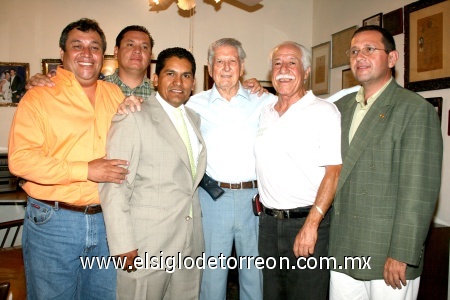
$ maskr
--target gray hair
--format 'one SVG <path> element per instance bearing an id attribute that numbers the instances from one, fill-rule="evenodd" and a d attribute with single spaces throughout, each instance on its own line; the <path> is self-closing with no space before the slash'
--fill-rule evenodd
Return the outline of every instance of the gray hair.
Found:
<path id="1" fill-rule="evenodd" d="M 286 41 L 276 46 L 270 51 L 269 58 L 269 68 L 271 72 L 272 70 L 272 60 L 274 52 L 280 47 L 283 46 L 293 46 L 297 48 L 301 53 L 302 54 L 301 61 L 304 70 L 306 71 L 311 65 L 312 57 L 311 52 L 309 49 L 302 45 L 298 43 L 291 41 Z"/>
<path id="2" fill-rule="evenodd" d="M 242 46 L 242 43 L 237 40 L 233 38 L 223 38 L 214 42 L 209 46 L 208 51 L 208 62 L 212 67 L 214 57 L 215 55 L 215 51 L 218 47 L 223 46 L 230 46 L 235 48 L 238 52 L 239 59 L 240 63 L 243 63 L 246 57 L 246 54 Z"/>

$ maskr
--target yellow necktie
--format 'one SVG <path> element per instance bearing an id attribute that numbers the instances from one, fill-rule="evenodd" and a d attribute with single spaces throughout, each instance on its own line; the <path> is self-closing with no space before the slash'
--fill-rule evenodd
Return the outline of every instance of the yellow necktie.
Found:
<path id="1" fill-rule="evenodd" d="M 193 152 L 186 123 L 184 118 L 182 109 L 180 107 L 176 109 L 177 129 L 186 147 L 189 158 L 191 169 L 191 173 L 193 178 L 195 178 L 196 171 L 196 167 L 193 155 Z"/>

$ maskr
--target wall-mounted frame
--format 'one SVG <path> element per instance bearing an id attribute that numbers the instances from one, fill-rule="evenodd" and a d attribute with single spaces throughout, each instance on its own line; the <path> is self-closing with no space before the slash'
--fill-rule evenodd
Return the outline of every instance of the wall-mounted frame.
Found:
<path id="1" fill-rule="evenodd" d="M 42 58 L 41 63 L 42 74 L 48 74 L 48 73 L 56 71 L 57 67 L 58 66 L 62 64 L 62 63 L 61 59 L 43 59 Z"/>
<path id="2" fill-rule="evenodd" d="M 331 57 L 332 63 L 332 68 L 343 66 L 349 64 L 349 59 L 346 55 L 346 51 L 350 48 L 351 39 L 353 34 L 356 30 L 358 26 L 353 26 L 336 33 L 332 35 L 332 53 Z"/>
<path id="3" fill-rule="evenodd" d="M 403 7 L 400 8 L 390 12 L 383 15 L 383 28 L 387 29 L 391 34 L 393 36 L 403 33 Z"/>
<path id="4" fill-rule="evenodd" d="M 268 92 L 273 94 L 276 95 L 276 91 L 271 81 L 259 81 L 262 87 L 268 90 Z"/>
<path id="5" fill-rule="evenodd" d="M 0 62 L 0 90 L 1 94 L 0 101 L 0 106 L 17 106 L 23 96 L 25 92 L 25 88 L 26 82 L 29 78 L 30 69 L 29 68 L 29 63 L 9 62 Z M 11 69 L 14 69 L 16 74 L 14 79 L 12 82 L 4 80 L 8 75 L 5 74 L 6 71 L 9 75 L 11 70 Z"/>
<path id="6" fill-rule="evenodd" d="M 350 68 L 342 70 L 342 89 L 350 88 L 361 84 L 355 79 L 355 78 Z"/>
<path id="7" fill-rule="evenodd" d="M 443 98 L 441 97 L 432 97 L 430 98 L 425 98 L 429 103 L 433 105 L 433 107 L 435 107 L 437 113 L 442 123 L 442 104 Z"/>
<path id="8" fill-rule="evenodd" d="M 450 52 L 450 1 L 440 0 L 428 0 L 415 2 L 404 7 L 405 27 L 405 61 L 404 84 L 406 88 L 416 92 L 421 91 L 450 88 L 450 60 L 446 58 Z"/>
<path id="9" fill-rule="evenodd" d="M 330 55 L 331 51 L 331 42 L 326 42 L 319 45 L 312 47 L 312 53 L 311 80 L 311 89 L 315 95 L 329 94 Z"/>
<path id="10" fill-rule="evenodd" d="M 382 17 L 382 13 L 379 13 L 363 20 L 362 25 L 365 26 L 371 25 L 382 26 L 382 21 L 383 21 Z"/>
<path id="11" fill-rule="evenodd" d="M 203 70 L 204 73 L 203 90 L 206 91 L 212 88 L 214 83 L 214 82 L 213 78 L 209 75 L 208 68 L 207 64 L 206 66 L 205 64 Z"/>

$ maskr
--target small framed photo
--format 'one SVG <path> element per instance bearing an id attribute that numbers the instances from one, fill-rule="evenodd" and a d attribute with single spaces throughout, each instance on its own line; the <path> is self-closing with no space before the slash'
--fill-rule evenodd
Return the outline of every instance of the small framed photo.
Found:
<path id="1" fill-rule="evenodd" d="M 29 67 L 29 63 L 7 62 L 0 62 L 0 106 L 17 106 L 21 99 L 25 93 L 25 87 L 26 83 L 29 78 L 30 69 Z"/>
<path id="2" fill-rule="evenodd" d="M 382 24 L 384 28 L 388 30 L 391 34 L 393 36 L 403 33 L 403 7 L 400 8 L 390 12 L 383 15 L 383 20 Z"/>
<path id="3" fill-rule="evenodd" d="M 363 20 L 362 25 L 365 26 L 371 25 L 382 26 L 382 13 L 379 13 Z"/>
<path id="4" fill-rule="evenodd" d="M 42 70 L 42 74 L 46 75 L 47 74 L 52 72 L 56 72 L 57 67 L 62 64 L 62 63 L 61 59 L 43 59 L 41 60 Z"/>
<path id="5" fill-rule="evenodd" d="M 311 89 L 315 95 L 329 94 L 330 55 L 331 43 L 327 42 L 322 44 L 312 47 L 312 55 L 311 80 Z"/>
<path id="6" fill-rule="evenodd" d="M 346 52 L 350 47 L 352 37 L 358 26 L 354 26 L 349 28 L 348 28 L 334 34 L 332 34 L 332 49 L 331 60 L 332 68 L 341 67 L 339 66 L 349 65 L 349 59 L 346 54 Z"/>
<path id="7" fill-rule="evenodd" d="M 205 91 L 210 90 L 213 86 L 214 82 L 213 78 L 209 75 L 208 68 L 207 64 L 206 66 L 205 64 L 203 70 L 204 71 L 204 75 L 203 90 Z"/>
<path id="8" fill-rule="evenodd" d="M 442 121 L 442 105 L 443 97 L 432 97 L 430 98 L 424 98 L 431 104 L 432 104 L 435 108 L 440 120 Z"/>
<path id="9" fill-rule="evenodd" d="M 350 68 L 342 70 L 342 89 L 350 88 L 361 84 L 355 79 L 355 78 Z"/>

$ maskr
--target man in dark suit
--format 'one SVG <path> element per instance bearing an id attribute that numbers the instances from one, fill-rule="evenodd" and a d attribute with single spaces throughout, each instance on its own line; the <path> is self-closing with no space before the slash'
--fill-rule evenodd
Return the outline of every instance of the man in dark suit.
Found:
<path id="1" fill-rule="evenodd" d="M 20 100 L 22 96 L 22 93 L 24 89 L 24 82 L 22 78 L 18 75 L 16 74 L 16 70 L 11 68 L 10 72 L 11 76 L 11 82 L 12 102 L 15 103 L 19 103 Z"/>
<path id="2" fill-rule="evenodd" d="M 440 189 L 443 145 L 439 120 L 434 108 L 419 95 L 400 87 L 393 78 L 391 70 L 398 58 L 394 40 L 388 31 L 377 26 L 365 26 L 358 29 L 353 35 L 350 48 L 347 52 L 353 74 L 362 85 L 360 92 L 350 94 L 335 103 L 342 115 L 342 155 L 343 165 L 335 197 L 331 228 L 329 255 L 335 257 L 338 266 L 331 273 L 330 299 L 416 299 L 423 263 L 423 248 Z M 349 258 L 359 260 L 361 264 L 349 265 Z"/>

